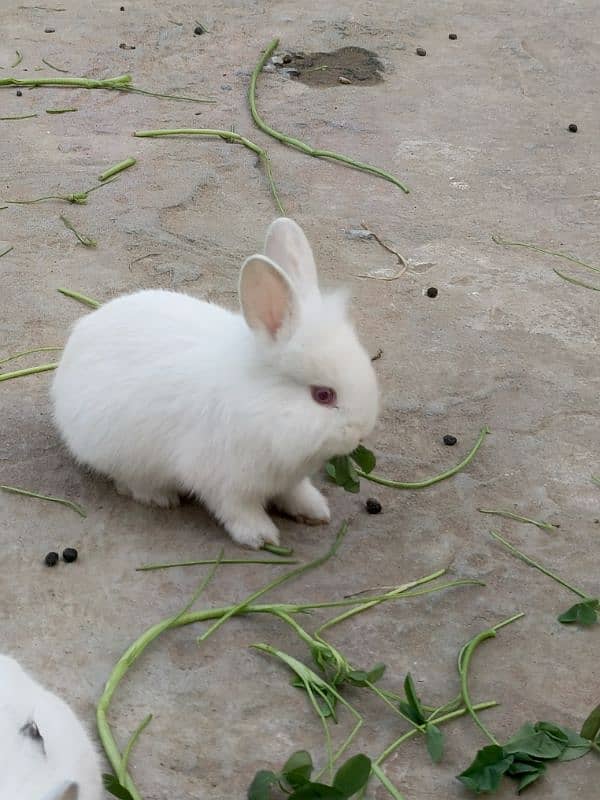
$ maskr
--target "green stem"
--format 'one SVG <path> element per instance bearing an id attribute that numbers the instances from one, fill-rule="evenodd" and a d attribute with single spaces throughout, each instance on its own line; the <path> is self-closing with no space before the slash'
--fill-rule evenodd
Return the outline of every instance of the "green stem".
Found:
<path id="1" fill-rule="evenodd" d="M 106 754 L 116 775 L 123 773 L 123 779 L 119 781 L 132 795 L 133 800 L 143 800 L 126 768 L 122 770 L 123 757 L 120 753 L 107 719 L 107 713 L 112 698 L 120 682 L 128 670 L 149 644 L 165 631 L 170 628 L 179 626 L 181 621 L 212 579 L 219 565 L 220 556 L 208 574 L 201 583 L 188 604 L 179 613 L 152 626 L 131 645 L 120 658 L 110 674 L 98 703 L 96 711 L 96 716 L 98 733 Z"/>
<path id="2" fill-rule="evenodd" d="M 52 496 L 48 496 L 35 492 L 16 487 L 4 485 L 0 485 L 0 490 L 15 494 L 53 502 L 69 507 L 82 517 L 87 517 L 86 511 L 78 504 L 72 501 Z M 3 378 L 0 375 L 0 380 Z"/>
<path id="3" fill-rule="evenodd" d="M 294 553 L 293 548 L 266 543 L 262 546 L 261 550 L 267 551 L 275 555 L 284 556 L 290 556 Z"/>
<path id="4" fill-rule="evenodd" d="M 60 215 L 60 219 L 63 223 L 67 229 L 71 231 L 82 245 L 93 248 L 97 245 L 96 241 L 85 235 L 80 233 L 76 230 L 74 226 L 64 215 Z"/>
<path id="5" fill-rule="evenodd" d="M 545 521 L 540 521 L 524 516 L 522 516 L 508 510 L 498 509 L 494 509 L 478 508 L 477 510 L 481 513 L 494 515 L 520 522 L 533 525 L 543 530 L 554 531 L 556 530 L 556 526 Z"/>
<path id="6" fill-rule="evenodd" d="M 249 107 L 255 124 L 265 133 L 281 142 L 315 158 L 321 158 L 338 161 L 357 170 L 378 176 L 394 184 L 404 192 L 409 193 L 408 188 L 389 172 L 374 166 L 358 161 L 336 152 L 316 149 L 305 143 L 272 128 L 265 122 L 259 114 L 256 107 L 256 86 L 258 77 L 268 60 L 279 44 L 278 38 L 272 40 L 263 53 L 253 71 L 250 82 L 248 94 Z"/>
<path id="7" fill-rule="evenodd" d="M 67 74 L 70 70 L 60 68 L 56 66 L 51 63 L 46 59 L 42 58 L 41 60 L 45 65 L 54 70 L 61 73 Z"/>
<path id="8" fill-rule="evenodd" d="M 215 138 L 220 138 L 228 142 L 240 144 L 257 154 L 263 164 L 273 198 L 278 209 L 282 216 L 286 213 L 281 203 L 273 177 L 270 158 L 266 150 L 250 140 L 233 131 L 214 129 L 181 128 L 177 129 L 144 130 L 134 132 L 134 136 L 142 138 L 155 138 L 164 136 L 187 135 L 197 135 Z"/>
<path id="9" fill-rule="evenodd" d="M 55 115 L 67 113 L 78 112 L 78 108 L 59 108 L 57 109 L 46 109 L 46 113 L 51 115 L 53 114 Z"/>
<path id="10" fill-rule="evenodd" d="M 16 51 L 16 55 L 17 57 L 15 61 L 10 66 L 11 69 L 16 67 L 17 66 L 22 62 L 23 58 L 21 51 L 17 50 Z"/>
<path id="11" fill-rule="evenodd" d="M 7 86 L 40 87 L 50 86 L 63 87 L 73 87 L 89 89 L 104 89 L 121 90 L 128 89 L 131 85 L 132 79 L 130 75 L 125 74 L 114 78 L 102 79 L 95 79 L 80 77 L 67 77 L 63 78 L 59 77 L 18 78 L 12 77 L 4 78 L 0 78 L 0 87 Z"/>
<path id="12" fill-rule="evenodd" d="M 377 600 L 370 602 L 360 601 L 353 599 L 357 607 L 332 618 L 324 623 L 316 630 L 315 635 L 317 636 L 321 635 L 323 631 L 365 610 L 378 604 Z M 417 586 L 430 582 L 445 574 L 446 569 L 441 569 L 431 574 L 395 588 L 382 596 L 388 598 L 394 597 Z M 348 599 L 352 601 L 353 597 Z"/>
<path id="13" fill-rule="evenodd" d="M 153 719 L 153 714 L 148 714 L 131 736 L 124 750 L 117 776 L 119 782 L 122 786 L 126 779 L 129 760 L 132 750 L 141 734 Z"/>
<path id="14" fill-rule="evenodd" d="M 543 248 L 533 244 L 523 242 L 504 240 L 499 235 L 492 234 L 492 240 L 497 244 L 507 246 L 515 246 L 522 247 L 534 250 L 538 252 L 565 259 L 575 264 L 595 272 L 600 272 L 600 268 L 587 263 L 567 254 Z"/>
<path id="15" fill-rule="evenodd" d="M 523 553 L 511 544 L 496 531 L 489 532 L 493 538 L 497 540 L 513 554 L 529 565 L 535 568 L 581 598 L 587 600 L 591 597 L 565 581 L 557 575 L 549 570 Z"/>
<path id="16" fill-rule="evenodd" d="M 483 443 L 487 434 L 492 431 L 485 425 L 481 430 L 474 446 L 464 459 L 455 466 L 440 474 L 424 480 L 415 482 L 403 482 L 387 479 L 372 473 L 367 473 L 356 467 L 356 471 L 359 476 L 373 482 L 390 488 L 410 490 L 416 490 L 426 488 L 453 476 L 465 468 L 472 460 Z"/>
<path id="17" fill-rule="evenodd" d="M 405 800 L 397 789 L 387 777 L 383 771 L 375 761 L 371 766 L 371 770 L 391 796 L 396 800 Z"/>
<path id="18" fill-rule="evenodd" d="M 596 291 L 600 291 L 600 287 L 575 278 L 567 275 L 561 272 L 557 269 L 553 267 L 553 271 L 560 277 L 569 283 L 573 284 Z"/>
<path id="19" fill-rule="evenodd" d="M 471 699 L 468 685 L 469 671 L 470 663 L 475 650 L 483 641 L 496 636 L 496 632 L 505 626 L 523 617 L 524 613 L 519 613 L 478 634 L 474 637 L 461 649 L 458 660 L 458 669 L 460 678 L 461 690 L 461 694 L 464 705 L 475 723 L 494 746 L 500 744 L 479 718 Z"/>
<path id="20" fill-rule="evenodd" d="M 0 117 L 0 121 L 22 120 L 31 118 L 39 116 L 36 113 L 29 114 L 25 114 L 21 115 L 9 116 Z"/>
<path id="21" fill-rule="evenodd" d="M 2 252 L 0 253 L 0 257 L 1 257 L 7 254 L 13 250 L 15 248 L 12 246 L 10 246 Z M 3 209 L 7 208 L 7 206 L 4 206 Z"/>
<path id="22" fill-rule="evenodd" d="M 222 559 L 219 564 L 226 565 L 244 564 L 269 565 L 288 565 L 297 564 L 299 560 L 293 559 L 233 559 Z M 182 567 L 213 564 L 215 560 L 206 559 L 189 561 L 159 564 L 149 564 L 136 568 L 136 571 L 150 571 L 178 567 Z"/>
<path id="23" fill-rule="evenodd" d="M 30 375 L 52 370 L 56 369 L 58 366 L 58 362 L 47 364 L 6 373 L 0 374 L 0 382 Z"/>
<path id="24" fill-rule="evenodd" d="M 65 296 L 73 299 L 79 302 L 92 308 L 96 309 L 100 307 L 101 303 L 95 300 L 77 292 L 59 287 L 58 291 Z"/>
<path id="25" fill-rule="evenodd" d="M 103 172 L 98 178 L 99 181 L 105 181 L 110 178 L 128 168 L 136 164 L 136 159 L 132 157 L 129 157 Z"/>
<path id="26" fill-rule="evenodd" d="M 229 619 L 233 615 L 241 612 L 256 599 L 276 587 L 308 571 L 321 565 L 331 558 L 337 551 L 347 531 L 347 523 L 343 523 L 338 532 L 333 544 L 324 555 L 281 576 L 260 589 L 250 594 L 247 598 L 227 612 L 210 627 L 203 635 L 199 637 L 198 642 L 202 642 L 211 635 Z"/>
<path id="27" fill-rule="evenodd" d="M 28 355 L 40 352 L 60 351 L 63 348 L 59 347 L 50 346 L 46 347 L 41 347 L 19 352 L 15 354 L 0 360 L 0 365 L 1 365 Z"/>

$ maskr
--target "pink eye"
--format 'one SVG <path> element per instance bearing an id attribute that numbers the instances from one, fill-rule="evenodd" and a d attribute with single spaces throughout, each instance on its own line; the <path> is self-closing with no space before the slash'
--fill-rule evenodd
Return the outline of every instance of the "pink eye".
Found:
<path id="1" fill-rule="evenodd" d="M 337 396 L 335 390 L 329 387 L 319 386 L 312 386 L 311 391 L 312 397 L 314 401 L 322 405 L 331 406 L 335 405 L 337 401 Z"/>

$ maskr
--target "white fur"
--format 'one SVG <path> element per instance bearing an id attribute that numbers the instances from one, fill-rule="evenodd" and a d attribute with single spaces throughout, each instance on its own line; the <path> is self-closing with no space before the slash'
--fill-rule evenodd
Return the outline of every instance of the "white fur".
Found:
<path id="1" fill-rule="evenodd" d="M 330 457 L 350 452 L 374 428 L 378 409 L 378 391 L 374 370 L 347 317 L 343 295 L 320 295 L 312 251 L 300 226 L 282 217 L 269 226 L 264 255 L 251 256 L 243 265 L 240 280 L 241 315 L 179 293 L 160 290 L 142 291 L 113 300 L 76 322 L 51 385 L 56 425 L 71 451 L 80 462 L 114 479 L 118 490 L 139 500 L 163 506 L 176 505 L 180 493 L 194 493 L 222 523 L 235 541 L 252 548 L 279 541 L 278 530 L 265 511 L 269 503 L 303 521 L 329 522 L 328 503 L 307 479 Z M 311 385 L 333 387 L 337 393 L 337 407 L 321 407 L 311 398 Z"/>
<path id="2" fill-rule="evenodd" d="M 11 658 L 0 654 L 0 799 L 9 800 L 100 800 L 102 793 L 101 777 L 98 757 L 83 727 L 66 703 L 42 687 Z M 37 729 L 39 736 L 32 737 L 31 732 Z"/>

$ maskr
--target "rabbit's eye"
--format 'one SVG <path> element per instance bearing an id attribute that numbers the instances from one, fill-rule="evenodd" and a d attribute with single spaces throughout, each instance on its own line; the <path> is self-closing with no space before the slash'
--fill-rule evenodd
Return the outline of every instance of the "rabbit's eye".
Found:
<path id="1" fill-rule="evenodd" d="M 312 397 L 314 401 L 322 405 L 331 406 L 336 404 L 337 400 L 337 396 L 335 390 L 329 387 L 319 386 L 312 386 L 311 391 Z"/>

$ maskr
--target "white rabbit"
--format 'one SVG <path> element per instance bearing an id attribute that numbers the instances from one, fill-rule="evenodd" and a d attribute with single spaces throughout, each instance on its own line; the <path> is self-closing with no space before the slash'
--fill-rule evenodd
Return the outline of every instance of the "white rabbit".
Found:
<path id="1" fill-rule="evenodd" d="M 98 756 L 83 727 L 66 703 L 45 689 L 26 673 L 14 659 L 0 655 L 0 799 L 5 800 L 100 800 L 102 793 L 102 783 Z"/>
<path id="2" fill-rule="evenodd" d="M 278 529 L 265 511 L 270 503 L 295 519 L 316 524 L 330 521 L 329 504 L 308 478 L 332 456 L 350 453 L 374 427 L 378 409 L 378 387 L 370 358 L 359 342 L 347 315 L 345 294 L 320 294 L 313 254 L 302 229 L 290 219 L 281 218 L 272 223 L 266 235 L 265 254 L 249 257 L 242 266 L 239 287 L 242 315 L 179 293 L 160 290 L 142 291 L 113 300 L 76 322 L 54 377 L 52 392 L 56 425 L 72 453 L 82 463 L 114 479 L 119 492 L 162 507 L 178 505 L 180 493 L 191 493 L 201 499 L 237 543 L 253 548 L 279 541 Z"/>

